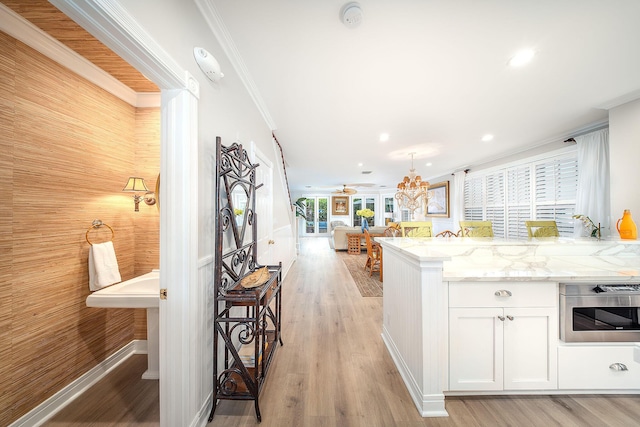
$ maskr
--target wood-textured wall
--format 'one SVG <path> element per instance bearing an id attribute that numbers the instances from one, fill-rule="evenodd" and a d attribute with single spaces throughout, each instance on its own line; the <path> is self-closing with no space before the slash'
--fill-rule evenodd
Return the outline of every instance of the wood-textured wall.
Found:
<path id="1" fill-rule="evenodd" d="M 144 338 L 144 310 L 87 308 L 85 300 L 89 293 L 87 260 L 89 247 L 84 234 L 95 218 L 101 219 L 115 229 L 114 244 L 123 281 L 159 266 L 159 215 L 155 207 L 141 204 L 139 213 L 134 212 L 132 198 L 121 191 L 129 175 L 136 174 L 144 177 L 153 189 L 159 169 L 159 109 L 138 110 L 81 78 L 6 34 L 0 32 L 0 425 L 8 425 L 93 367 L 135 337 Z"/>

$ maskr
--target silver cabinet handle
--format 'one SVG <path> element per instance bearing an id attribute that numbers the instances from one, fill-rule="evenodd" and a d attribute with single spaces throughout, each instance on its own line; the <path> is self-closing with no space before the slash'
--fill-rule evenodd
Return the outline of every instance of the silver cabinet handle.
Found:
<path id="1" fill-rule="evenodd" d="M 508 290 L 499 290 L 494 292 L 495 296 L 502 297 L 508 297 L 512 296 L 512 293 Z"/>
<path id="2" fill-rule="evenodd" d="M 501 315 L 497 316 L 500 321 L 504 321 L 505 319 L 505 317 L 503 316 L 499 316 Z"/>
<path id="3" fill-rule="evenodd" d="M 507 315 L 507 318 L 511 321 L 515 320 L 514 319 L 514 317 L 510 315 Z"/>
<path id="4" fill-rule="evenodd" d="M 625 364 L 621 363 L 614 363 L 610 365 L 609 368 L 615 371 L 628 371 L 628 369 Z"/>

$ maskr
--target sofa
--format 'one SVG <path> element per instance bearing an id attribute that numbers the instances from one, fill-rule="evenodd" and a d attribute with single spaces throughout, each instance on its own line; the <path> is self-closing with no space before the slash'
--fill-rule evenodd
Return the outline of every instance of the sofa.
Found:
<path id="1" fill-rule="evenodd" d="M 333 223 L 331 232 L 330 243 L 331 247 L 337 251 L 342 250 L 347 250 L 348 246 L 347 238 L 347 234 L 354 233 L 361 233 L 362 231 L 360 226 L 353 227 L 349 226 L 339 225 L 333 226 Z M 384 233 L 386 226 L 369 226 L 369 232 L 373 234 L 375 233 L 380 234 Z M 362 241 L 364 242 L 364 238 Z"/>

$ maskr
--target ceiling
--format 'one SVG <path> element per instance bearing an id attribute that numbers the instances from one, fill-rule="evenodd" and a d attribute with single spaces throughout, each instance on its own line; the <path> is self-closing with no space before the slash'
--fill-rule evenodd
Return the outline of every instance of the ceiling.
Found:
<path id="1" fill-rule="evenodd" d="M 413 151 L 415 168 L 426 180 L 436 178 L 548 143 L 556 143 L 607 120 L 607 108 L 640 97 L 640 24 L 640 1 L 630 0 L 483 0 L 361 0 L 362 23 L 350 29 L 341 20 L 340 9 L 348 2 L 335 0 L 305 2 L 290 0 L 197 0 L 210 4 L 224 24 L 221 41 L 238 73 L 242 75 L 284 150 L 290 187 L 294 193 L 341 189 L 343 184 L 355 185 L 361 192 L 382 187 L 392 190 L 409 168 Z M 0 1 L 139 92 L 158 92 L 157 87 L 44 0 Z M 508 60 L 521 48 L 533 48 L 537 54 L 527 66 L 510 68 Z M 388 132 L 390 140 L 380 143 L 379 134 Z M 495 135 L 492 141 L 480 141 L 485 134 Z"/>
<path id="2" fill-rule="evenodd" d="M 562 141 L 591 124 L 606 121 L 609 113 L 603 108 L 621 99 L 627 101 L 640 96 L 640 1 L 628 0 L 454 0 L 359 0 L 363 16 L 360 26 L 350 29 L 341 22 L 340 10 L 347 0 L 300 1 L 286 0 L 206 0 L 216 8 L 276 127 L 274 132 L 285 152 L 290 185 L 296 191 L 357 183 L 394 186 L 410 168 L 409 152 L 415 152 L 415 168 L 423 178 L 432 179 L 547 143 Z M 514 68 L 507 65 L 510 58 L 521 48 L 533 48 L 537 53 L 528 66 Z M 387 143 L 378 141 L 381 132 L 390 134 Z M 494 134 L 493 141 L 481 142 L 484 134 Z"/>

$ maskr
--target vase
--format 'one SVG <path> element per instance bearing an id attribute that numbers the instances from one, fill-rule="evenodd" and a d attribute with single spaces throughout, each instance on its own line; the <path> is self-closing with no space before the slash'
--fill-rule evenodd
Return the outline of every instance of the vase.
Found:
<path id="1" fill-rule="evenodd" d="M 365 229 L 369 230 L 369 228 L 368 223 L 366 218 L 362 218 L 361 230 L 363 234 Z"/>
<path id="2" fill-rule="evenodd" d="M 621 239 L 637 239 L 637 229 L 636 225 L 631 216 L 630 210 L 626 209 L 623 214 L 623 218 L 617 220 L 616 227 L 619 233 Z"/>

